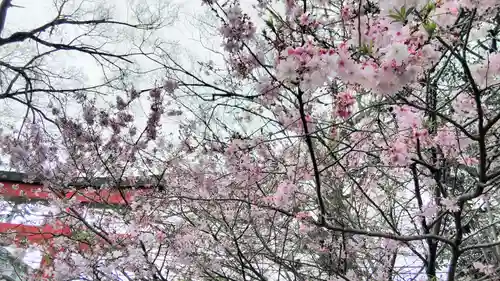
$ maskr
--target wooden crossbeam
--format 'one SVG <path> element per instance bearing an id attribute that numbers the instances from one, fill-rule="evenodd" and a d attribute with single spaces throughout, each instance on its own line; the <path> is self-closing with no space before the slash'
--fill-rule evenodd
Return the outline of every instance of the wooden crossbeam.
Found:
<path id="1" fill-rule="evenodd" d="M 132 201 L 134 195 L 141 192 L 141 190 L 124 190 L 122 191 L 110 189 L 103 189 L 101 190 L 80 190 L 68 192 L 63 196 L 67 199 L 72 199 L 81 203 L 99 203 L 115 205 L 123 205 Z M 12 198 L 21 198 L 41 200 L 51 200 L 54 195 L 50 190 L 45 189 L 42 185 L 18 183 L 6 182 L 0 182 L 0 195 L 7 199 Z"/>
<path id="2" fill-rule="evenodd" d="M 110 205 L 124 205 L 133 201 L 134 196 L 151 189 L 138 185 L 134 186 L 120 186 L 120 188 L 115 188 L 85 189 L 85 184 L 81 183 L 77 183 L 76 188 L 68 192 L 56 194 L 44 187 L 40 182 L 28 183 L 23 182 L 24 175 L 19 173 L 4 172 L 0 171 L 0 195 L 4 200 L 18 203 L 41 200 L 49 202 L 54 198 L 64 198 L 78 202 L 105 206 Z M 14 237 L 14 243 L 18 246 L 25 243 L 32 245 L 44 245 L 51 249 L 52 254 L 56 252 L 51 246 L 54 238 L 59 236 L 72 237 L 78 233 L 73 233 L 70 227 L 60 221 L 56 221 L 54 225 L 45 225 L 39 226 L 10 223 L 0 223 L 0 234 L 12 234 Z M 83 242 L 79 242 L 79 250 L 86 251 L 92 247 Z M 41 263 L 41 268 L 45 268 L 51 264 L 44 258 Z M 44 273 L 41 279 L 50 279 Z M 125 237 L 127 234 L 122 234 L 121 236 Z"/>

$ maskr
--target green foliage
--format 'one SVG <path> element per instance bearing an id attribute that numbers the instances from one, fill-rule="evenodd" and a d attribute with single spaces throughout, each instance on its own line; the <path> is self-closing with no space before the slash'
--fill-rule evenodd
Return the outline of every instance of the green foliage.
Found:
<path id="1" fill-rule="evenodd" d="M 432 21 L 429 21 L 423 25 L 426 31 L 428 32 L 430 38 L 431 37 L 434 33 L 437 27 L 437 25 L 436 23 Z"/>
<path id="2" fill-rule="evenodd" d="M 370 44 L 362 44 L 360 48 L 360 53 L 363 55 L 372 55 L 373 53 L 373 42 L 368 43 Z"/>
<path id="3" fill-rule="evenodd" d="M 93 237 L 92 233 L 90 231 L 80 230 L 82 231 L 77 231 L 73 232 L 72 237 L 74 239 L 80 241 L 91 241 L 91 240 Z"/>
<path id="4" fill-rule="evenodd" d="M 270 16 L 268 20 L 265 20 L 265 22 L 266 26 L 270 28 L 273 32 L 276 32 L 276 30 L 274 26 L 273 18 L 271 17 Z"/>
<path id="5" fill-rule="evenodd" d="M 402 22 L 402 23 L 406 22 L 408 17 L 415 9 L 414 7 L 411 7 L 407 9 L 406 8 L 404 5 L 400 10 L 394 9 L 394 10 L 389 12 L 389 17 L 393 19 L 398 22 Z"/>

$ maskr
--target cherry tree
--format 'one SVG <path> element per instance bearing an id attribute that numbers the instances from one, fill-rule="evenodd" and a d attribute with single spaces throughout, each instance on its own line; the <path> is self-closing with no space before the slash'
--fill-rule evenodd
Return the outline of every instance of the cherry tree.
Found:
<path id="1" fill-rule="evenodd" d="M 60 139 L 43 134 L 36 122 L 19 136 L 4 134 L 2 141 L 5 153 L 11 156 L 11 166 L 42 178 L 61 210 L 59 215 L 80 234 L 56 238 L 55 246 L 59 249 L 45 275 L 56 280 L 76 279 L 109 280 L 498 280 L 499 248 L 496 226 L 498 202 L 496 185 L 499 177 L 497 142 L 499 114 L 496 82 L 500 68 L 497 42 L 500 6 L 496 1 L 455 0 L 435 1 L 339 1 L 317 0 L 256 1 L 251 8 L 237 1 L 204 0 L 201 4 L 215 19 L 223 51 L 214 50 L 224 61 L 200 61 L 195 71 L 168 53 L 143 54 L 168 72 L 161 84 L 145 90 L 130 90 L 116 96 L 116 103 L 103 109 L 92 99 L 81 99 L 82 115 L 70 117 L 53 111 Z M 95 177 L 108 177 L 107 186 L 149 186 L 123 208 L 108 212 L 100 221 L 89 223 L 84 214 L 88 207 L 63 199 L 71 181 L 79 176 L 91 187 Z M 133 104 L 147 98 L 150 106 L 146 122 L 134 120 Z M 168 134 L 166 126 L 179 128 L 175 134 Z M 112 219 L 121 222 L 121 227 L 110 227 Z M 81 251 L 80 244 L 90 245 L 91 250 Z"/>
<path id="2" fill-rule="evenodd" d="M 83 97 L 103 97 L 128 88 L 140 73 L 144 77 L 144 69 L 139 70 L 136 66 L 145 52 L 152 53 L 155 47 L 148 38 L 161 28 L 172 23 L 176 15 L 175 7 L 169 3 L 156 4 L 146 2 L 130 5 L 119 5 L 114 1 L 76 1 L 70 0 L 40 1 L 34 4 L 19 1 L 3 0 L 0 4 L 0 50 L 2 57 L 0 64 L 1 71 L 0 80 L 2 107 L 2 129 L 22 129 L 24 124 L 20 125 L 17 121 L 25 122 L 29 119 L 43 121 L 49 126 L 55 125 L 49 111 L 59 111 L 78 102 Z M 34 9 L 43 9 L 44 12 L 27 21 Z M 158 45 L 164 42 L 158 41 L 154 43 Z"/>
<path id="3" fill-rule="evenodd" d="M 247 252 L 256 260 L 240 259 L 241 269 L 262 279 L 259 253 L 265 249 L 275 254 L 272 260 L 279 272 L 288 265 L 295 278 L 381 278 L 414 278 L 418 270 L 408 270 L 419 263 L 429 279 L 436 279 L 439 271 L 444 271 L 445 280 L 470 279 L 472 275 L 495 279 L 497 234 L 495 228 L 495 130 L 499 117 L 495 110 L 495 70 L 498 9 L 495 2 L 453 1 L 356 1 L 350 2 L 308 1 L 286 1 L 277 4 L 260 0 L 254 6 L 261 13 L 255 21 L 235 2 L 203 1 L 220 22 L 220 31 L 225 51 L 226 67 L 203 64 L 207 73 L 217 77 L 206 94 L 193 87 L 188 87 L 188 92 L 195 93 L 203 100 L 212 100 L 215 107 L 198 120 L 213 130 L 203 129 L 196 142 L 202 144 L 208 141 L 220 143 L 220 137 L 211 135 L 213 131 L 228 130 L 229 144 L 223 146 L 233 168 L 251 175 L 240 175 L 239 196 L 232 182 L 229 197 L 233 200 L 244 200 L 250 206 L 279 213 L 288 222 L 277 228 L 286 233 L 258 243 L 238 237 L 234 242 L 253 248 Z M 178 80 L 204 83 L 197 74 L 188 72 L 178 66 L 171 69 L 182 72 Z M 287 238 L 292 216 L 299 225 L 296 239 Z M 281 250 L 265 247 L 275 239 L 284 239 Z M 221 195 L 218 189 L 215 194 L 205 191 L 205 195 L 213 201 Z M 327 252 L 327 268 L 323 267 L 325 257 L 318 248 Z M 408 255 L 415 257 L 413 263 L 401 257 Z M 224 195 L 220 204 L 227 205 L 228 195 Z M 309 246 L 303 245 L 311 236 L 315 237 Z M 273 217 L 270 228 L 275 228 L 277 219 Z M 237 124 L 226 122 L 233 115 Z M 479 253 L 484 257 L 478 260 L 472 258 Z M 265 25 L 257 29 L 259 20 Z M 289 244 L 301 247 L 288 249 Z"/>

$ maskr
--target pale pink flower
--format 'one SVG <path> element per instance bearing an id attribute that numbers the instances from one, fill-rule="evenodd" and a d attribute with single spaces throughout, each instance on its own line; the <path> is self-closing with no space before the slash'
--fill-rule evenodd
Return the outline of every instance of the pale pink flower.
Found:
<path id="1" fill-rule="evenodd" d="M 390 161 L 388 164 L 399 166 L 403 166 L 408 164 L 409 160 L 409 154 L 407 145 L 403 142 L 398 140 L 398 141 L 394 142 L 391 148 L 390 149 Z"/>
<path id="2" fill-rule="evenodd" d="M 351 116 L 352 112 L 353 106 L 356 102 L 356 100 L 354 96 L 354 92 L 351 90 L 345 92 L 341 92 L 337 94 L 336 99 L 335 108 L 337 116 L 346 119 Z"/>
<path id="3" fill-rule="evenodd" d="M 441 205 L 447 210 L 452 212 L 456 212 L 460 210 L 459 206 L 456 204 L 458 203 L 456 199 L 448 198 L 441 198 Z"/>
<path id="4" fill-rule="evenodd" d="M 494 265 L 486 265 L 482 263 L 478 262 L 473 262 L 473 264 L 472 264 L 474 268 L 487 275 L 491 275 L 495 273 L 496 266 Z"/>
<path id="5" fill-rule="evenodd" d="M 387 51 L 385 56 L 386 60 L 391 61 L 395 61 L 396 65 L 400 66 L 403 62 L 407 61 L 410 54 L 408 50 L 408 46 L 403 43 L 399 43 L 397 42 L 390 45 L 392 46 L 387 47 Z"/>

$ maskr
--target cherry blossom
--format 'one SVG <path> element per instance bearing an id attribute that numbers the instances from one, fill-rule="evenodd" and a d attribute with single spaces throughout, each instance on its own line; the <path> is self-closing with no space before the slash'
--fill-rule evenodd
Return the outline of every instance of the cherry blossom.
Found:
<path id="1" fill-rule="evenodd" d="M 89 99 L 78 103 L 82 113 L 71 116 L 66 107 L 51 105 L 57 134 L 46 133 L 37 119 L 17 132 L 2 133 L 1 148 L 13 168 L 41 178 L 74 236 L 53 239 L 57 250 L 45 274 L 59 280 L 79 275 L 118 281 L 127 273 L 139 280 L 401 280 L 471 280 L 497 280 L 497 234 L 491 225 L 498 218 L 490 204 L 498 208 L 497 188 L 500 171 L 498 144 L 499 129 L 498 76 L 500 65 L 494 28 L 473 40 L 468 36 L 483 25 L 495 23 L 500 4 L 494 1 L 453 0 L 437 1 L 409 0 L 387 1 L 254 1 L 249 8 L 244 1 L 202 1 L 202 8 L 214 18 L 203 27 L 215 32 L 223 46 L 211 52 L 221 57 L 220 62 L 198 60 L 195 71 L 165 53 L 168 75 L 159 86 L 116 94 L 108 107 Z M 101 188 L 127 184 L 140 185 L 132 201 L 90 223 L 90 207 L 65 198 L 66 190 L 79 190 L 70 184 L 74 178 L 94 179 L 103 174 L 108 181 Z M 132 108 L 148 102 L 144 121 Z M 80 243 L 87 243 L 91 251 L 80 250 Z"/>

